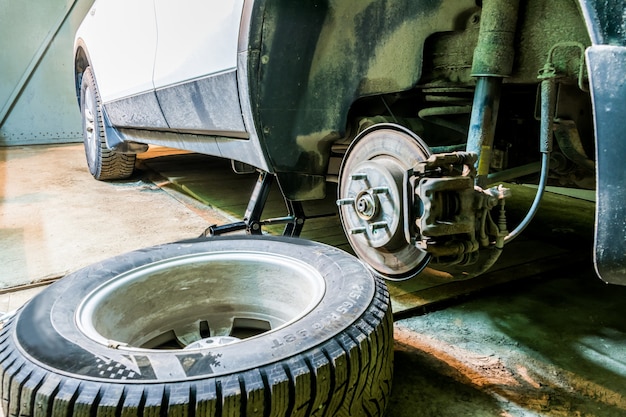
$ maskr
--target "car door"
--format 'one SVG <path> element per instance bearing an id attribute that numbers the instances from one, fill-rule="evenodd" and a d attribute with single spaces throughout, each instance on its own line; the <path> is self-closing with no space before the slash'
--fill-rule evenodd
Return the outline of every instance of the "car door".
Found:
<path id="1" fill-rule="evenodd" d="M 153 0 L 107 0 L 95 2 L 86 17 L 77 35 L 85 43 L 93 71 L 96 77 L 101 98 L 104 103 L 134 96 L 154 89 L 152 78 L 157 35 Z"/>
<path id="2" fill-rule="evenodd" d="M 236 137 L 246 137 L 239 101 L 236 74 L 237 60 L 237 43 L 244 0 L 154 0 L 158 35 L 153 80 L 159 102 L 170 129 L 181 132 Z"/>
<path id="3" fill-rule="evenodd" d="M 117 127 L 162 128 L 166 126 L 157 102 L 152 79 L 157 41 L 157 32 L 154 8 L 154 0 L 104 0 L 95 2 L 80 26 L 76 36 L 76 44 L 86 50 L 91 68 L 94 74 L 100 96 L 107 114 L 107 122 Z"/>

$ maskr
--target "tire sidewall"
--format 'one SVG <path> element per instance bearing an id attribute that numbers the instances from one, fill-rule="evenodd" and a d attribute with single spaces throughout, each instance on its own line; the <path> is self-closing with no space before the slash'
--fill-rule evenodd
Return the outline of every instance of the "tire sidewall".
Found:
<path id="1" fill-rule="evenodd" d="M 102 150 L 103 130 L 99 94 L 94 75 L 90 67 L 86 67 L 81 79 L 81 89 L 80 106 L 82 122 L 83 137 L 86 159 L 89 171 L 97 179 L 100 175 L 101 168 Z M 94 111 L 94 133 L 90 136 L 86 131 L 86 111 L 87 90 L 91 90 L 93 100 L 91 106 Z M 89 151 L 93 148 L 93 152 Z"/>

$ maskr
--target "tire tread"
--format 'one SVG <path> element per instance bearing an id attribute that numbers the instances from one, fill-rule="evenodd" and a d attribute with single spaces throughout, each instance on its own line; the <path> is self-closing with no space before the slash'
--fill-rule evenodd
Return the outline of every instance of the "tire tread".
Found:
<path id="1" fill-rule="evenodd" d="M 84 137 L 87 160 L 90 172 L 95 179 L 100 180 L 114 180 L 125 179 L 131 176 L 134 171 L 134 167 L 136 159 L 136 154 L 126 154 L 120 153 L 108 148 L 106 142 L 101 100 L 98 88 L 91 67 L 87 67 L 84 72 L 81 84 L 81 91 L 89 87 L 92 90 L 96 100 L 97 113 L 98 137 L 99 140 L 95 160 L 90 160 L 90 156 L 87 151 L 87 141 L 89 140 L 85 132 Z M 81 103 L 85 99 L 81 96 Z M 81 113 L 83 112 L 81 106 Z"/>

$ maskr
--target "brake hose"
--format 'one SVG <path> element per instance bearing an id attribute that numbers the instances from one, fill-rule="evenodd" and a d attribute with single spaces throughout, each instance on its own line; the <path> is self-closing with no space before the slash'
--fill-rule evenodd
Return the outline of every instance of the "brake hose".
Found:
<path id="1" fill-rule="evenodd" d="M 550 152 L 546 152 L 542 153 L 541 164 L 541 171 L 539 185 L 532 204 L 525 217 L 516 228 L 507 235 L 504 239 L 505 244 L 509 243 L 521 233 L 528 225 L 536 214 L 544 193 L 548 175 Z"/>
<path id="2" fill-rule="evenodd" d="M 548 178 L 550 155 L 552 148 L 553 123 L 554 119 L 556 95 L 555 80 L 555 68 L 549 61 L 539 73 L 539 77 L 541 80 L 541 106 L 540 139 L 541 165 L 540 178 L 537 191 L 531 207 L 524 218 L 516 228 L 507 235 L 504 239 L 505 244 L 509 243 L 521 233 L 528 225 L 535 215 L 543 196 Z"/>

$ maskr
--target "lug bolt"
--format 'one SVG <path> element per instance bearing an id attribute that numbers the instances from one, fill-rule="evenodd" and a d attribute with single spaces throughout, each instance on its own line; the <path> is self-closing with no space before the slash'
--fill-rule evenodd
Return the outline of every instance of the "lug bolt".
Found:
<path id="1" fill-rule="evenodd" d="M 353 198 L 342 198 L 344 199 L 339 199 L 335 202 L 338 206 L 347 205 L 353 205 L 355 201 L 355 199 Z"/>
<path id="2" fill-rule="evenodd" d="M 384 221 L 379 221 L 381 222 L 374 222 L 370 224 L 370 227 L 372 231 L 380 229 L 383 229 L 388 227 L 388 223 Z"/>
<path id="3" fill-rule="evenodd" d="M 367 180 L 367 174 L 363 173 L 353 173 L 355 174 L 351 174 L 350 178 L 355 181 L 360 180 Z"/>
<path id="4" fill-rule="evenodd" d="M 371 192 L 374 194 L 384 194 L 389 193 L 389 188 L 387 187 L 382 186 L 380 187 L 375 187 L 371 188 Z"/>

